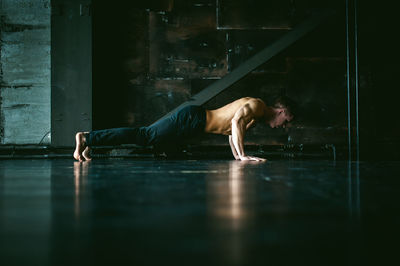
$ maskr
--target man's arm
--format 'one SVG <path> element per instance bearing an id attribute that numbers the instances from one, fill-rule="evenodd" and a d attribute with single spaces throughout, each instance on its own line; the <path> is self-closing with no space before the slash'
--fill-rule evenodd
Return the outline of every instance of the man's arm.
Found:
<path id="1" fill-rule="evenodd" d="M 232 139 L 232 135 L 229 135 L 229 142 L 231 149 L 233 155 L 236 160 L 240 160 L 240 159 L 234 146 Z"/>
<path id="2" fill-rule="evenodd" d="M 253 115 L 249 104 L 246 104 L 239 109 L 235 114 L 231 122 L 231 127 L 233 147 L 235 149 L 238 156 L 240 160 L 246 160 L 265 161 L 265 159 L 251 156 L 247 156 L 244 151 L 244 137 L 246 129 L 246 125 L 248 124 L 248 121 L 252 120 L 254 115 Z M 232 150 L 235 157 L 233 149 Z"/>
<path id="3" fill-rule="evenodd" d="M 246 130 L 247 130 L 255 126 L 255 124 L 256 120 L 254 119 L 252 119 L 246 126 Z"/>
<path id="4" fill-rule="evenodd" d="M 233 155 L 236 160 L 240 160 L 240 159 L 236 150 L 233 143 L 232 139 L 232 135 L 229 135 L 229 142 L 232 152 Z M 246 130 L 247 130 L 255 125 L 255 119 L 252 119 L 246 126 Z"/>

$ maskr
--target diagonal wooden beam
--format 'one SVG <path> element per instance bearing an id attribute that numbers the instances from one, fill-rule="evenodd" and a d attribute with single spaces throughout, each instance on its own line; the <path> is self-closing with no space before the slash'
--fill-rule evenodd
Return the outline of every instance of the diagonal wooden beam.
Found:
<path id="1" fill-rule="evenodd" d="M 296 26 L 290 31 L 271 44 L 266 47 L 261 51 L 253 56 L 231 72 L 223 77 L 223 78 L 213 83 L 198 93 L 194 95 L 187 101 L 177 107 L 158 120 L 156 122 L 170 115 L 179 109 L 188 105 L 202 105 L 204 104 L 217 95 L 248 74 L 259 66 L 263 64 L 298 40 L 321 24 L 326 18 L 333 14 L 331 11 L 324 10 L 320 10 L 317 12 L 313 12 L 309 18 L 300 24 Z"/>

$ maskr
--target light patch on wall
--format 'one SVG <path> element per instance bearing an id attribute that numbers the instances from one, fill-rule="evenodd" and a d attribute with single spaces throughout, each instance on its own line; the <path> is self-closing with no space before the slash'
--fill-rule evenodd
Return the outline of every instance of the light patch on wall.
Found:
<path id="1" fill-rule="evenodd" d="M 0 140 L 2 144 L 49 144 L 50 138 L 43 138 L 50 130 L 51 123 L 50 116 L 50 97 L 51 93 L 50 74 L 50 34 L 51 12 L 49 0 L 21 0 L 17 1 L 5 0 L 1 2 L 1 33 L 0 62 L 1 72 L 0 109 L 1 113 L 0 118 Z"/>

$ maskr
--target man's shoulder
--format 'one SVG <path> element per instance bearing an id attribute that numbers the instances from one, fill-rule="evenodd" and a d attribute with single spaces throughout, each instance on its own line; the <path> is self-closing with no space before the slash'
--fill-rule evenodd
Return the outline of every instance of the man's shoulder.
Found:
<path id="1" fill-rule="evenodd" d="M 245 104 L 249 103 L 254 104 L 264 104 L 263 100 L 259 98 L 251 97 L 242 97 L 235 101 L 241 102 Z"/>
<path id="2" fill-rule="evenodd" d="M 264 110 L 265 105 L 263 101 L 261 99 L 252 97 L 243 97 L 241 98 L 240 98 L 223 107 L 226 111 L 226 108 L 234 110 L 238 110 L 244 107 L 245 108 L 250 109 L 253 111 L 260 109 Z"/>
<path id="3" fill-rule="evenodd" d="M 248 97 L 246 105 L 248 106 L 251 111 L 251 112 L 255 119 L 256 118 L 262 117 L 264 115 L 264 111 L 266 107 L 265 103 L 259 98 L 256 98 Z"/>
<path id="4" fill-rule="evenodd" d="M 247 104 L 252 105 L 250 106 L 256 107 L 256 108 L 265 106 L 265 104 L 263 100 L 259 98 L 249 97 L 245 97 L 243 98 L 242 98 L 244 103 Z"/>

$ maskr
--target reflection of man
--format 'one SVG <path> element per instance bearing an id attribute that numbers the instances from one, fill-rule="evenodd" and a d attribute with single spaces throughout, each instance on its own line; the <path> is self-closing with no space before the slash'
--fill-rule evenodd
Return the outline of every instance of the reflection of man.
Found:
<path id="1" fill-rule="evenodd" d="M 215 243 L 217 258 L 217 265 L 248 265 L 248 259 L 252 254 L 248 253 L 248 243 L 252 236 L 251 232 L 254 222 L 256 207 L 255 205 L 257 196 L 257 183 L 252 176 L 245 173 L 254 168 L 251 166 L 258 162 L 250 161 L 230 161 L 229 163 L 221 162 L 219 166 L 212 169 L 218 169 L 217 173 L 213 173 L 207 176 L 206 180 L 207 190 L 207 208 L 209 216 L 209 222 L 212 233 L 216 235 L 215 239 Z"/>
<path id="2" fill-rule="evenodd" d="M 74 175 L 75 179 L 74 183 L 75 187 L 75 202 L 74 206 L 75 214 L 76 218 L 79 218 L 80 214 L 80 199 L 82 198 L 82 194 L 84 191 L 82 190 L 87 181 L 88 171 L 88 166 L 87 162 L 80 163 L 78 162 L 74 162 Z"/>
<path id="3" fill-rule="evenodd" d="M 249 205 L 251 201 L 249 198 L 253 196 L 255 192 L 252 182 L 246 182 L 245 177 L 245 173 L 246 167 L 255 162 L 230 161 L 228 165 L 224 163 L 224 169 L 229 168 L 228 174 L 224 171 L 219 172 L 217 176 L 214 174 L 207 179 L 209 203 L 210 210 L 213 218 L 221 222 L 217 225 L 223 227 L 232 226 L 232 229 L 239 229 L 247 218 L 248 214 L 252 209 Z"/>
<path id="4" fill-rule="evenodd" d="M 293 119 L 291 100 L 284 96 L 276 99 L 272 106 L 267 106 L 261 99 L 248 97 L 239 99 L 218 109 L 212 110 L 206 110 L 199 106 L 188 106 L 181 109 L 172 115 L 148 127 L 126 128 L 117 128 L 87 132 L 78 132 L 76 135 L 76 148 L 74 154 L 74 158 L 79 161 L 90 160 L 89 152 L 90 146 L 101 145 L 136 144 L 145 146 L 171 143 L 203 133 L 211 133 L 216 134 L 229 135 L 229 141 L 233 155 L 238 160 L 245 160 L 264 161 L 265 159 L 246 155 L 244 151 L 244 138 L 245 132 L 257 122 L 264 122 L 273 128 L 283 126 Z"/>

